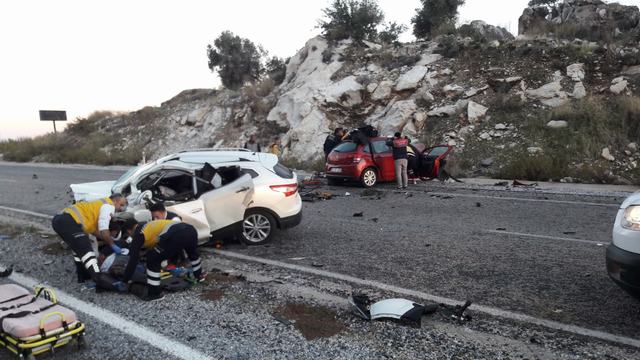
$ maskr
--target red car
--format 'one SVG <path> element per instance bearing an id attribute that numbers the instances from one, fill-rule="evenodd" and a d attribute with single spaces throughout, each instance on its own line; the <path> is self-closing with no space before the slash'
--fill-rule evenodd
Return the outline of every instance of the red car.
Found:
<path id="1" fill-rule="evenodd" d="M 326 175 L 330 185 L 335 185 L 348 180 L 354 180 L 359 181 L 363 187 L 371 187 L 380 182 L 390 182 L 395 181 L 395 166 L 391 148 L 386 144 L 387 138 L 383 137 L 369 138 L 370 143 L 365 145 L 350 141 L 343 142 L 334 148 L 327 158 L 326 167 Z M 453 148 L 445 145 L 427 148 L 422 144 L 413 144 L 412 147 L 416 155 L 416 163 L 414 169 L 414 176 L 424 178 L 434 178 L 439 177 L 447 156 Z"/>

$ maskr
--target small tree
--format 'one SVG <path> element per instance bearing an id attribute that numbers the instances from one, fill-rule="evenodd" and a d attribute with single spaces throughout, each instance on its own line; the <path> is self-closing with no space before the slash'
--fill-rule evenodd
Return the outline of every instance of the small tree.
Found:
<path id="1" fill-rule="evenodd" d="M 416 15 L 412 18 L 413 30 L 413 34 L 418 38 L 429 38 L 436 29 L 449 24 L 454 24 L 458 13 L 458 7 L 464 4 L 466 0 L 421 0 L 422 6 L 421 8 L 416 9 Z"/>
<path id="2" fill-rule="evenodd" d="M 243 86 L 247 82 L 254 83 L 259 80 L 264 70 L 261 59 L 265 52 L 261 47 L 256 45 L 248 39 L 241 38 L 229 31 L 224 31 L 214 42 L 213 46 L 207 45 L 208 66 L 211 71 L 217 70 L 219 76 L 224 86 L 229 89 L 236 90 Z"/>
<path id="3" fill-rule="evenodd" d="M 399 42 L 399 36 L 407 30 L 407 26 L 403 24 L 397 24 L 396 22 L 392 22 L 387 24 L 385 28 L 379 33 L 378 37 L 381 42 L 385 44 L 393 44 L 397 45 Z"/>
<path id="4" fill-rule="evenodd" d="M 275 56 L 273 56 L 267 61 L 265 66 L 267 75 L 274 81 L 276 85 L 280 84 L 284 81 L 286 74 L 286 64 L 284 60 Z"/>
<path id="5" fill-rule="evenodd" d="M 328 41 L 337 41 L 350 38 L 357 42 L 361 42 L 364 40 L 375 40 L 378 34 L 377 27 L 384 21 L 384 14 L 378 5 L 376 0 L 334 0 L 331 5 L 323 10 L 326 19 L 319 20 L 319 27 L 323 30 L 323 34 Z"/>

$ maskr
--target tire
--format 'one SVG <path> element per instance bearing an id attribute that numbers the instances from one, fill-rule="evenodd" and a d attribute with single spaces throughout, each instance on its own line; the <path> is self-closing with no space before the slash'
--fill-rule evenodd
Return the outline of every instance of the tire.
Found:
<path id="1" fill-rule="evenodd" d="M 377 177 L 377 173 L 375 169 L 370 167 L 370 168 L 365 169 L 362 173 L 360 177 L 360 181 L 361 185 L 365 188 L 369 188 L 374 186 L 376 185 L 378 181 Z"/>
<path id="2" fill-rule="evenodd" d="M 251 210 L 246 212 L 242 225 L 242 229 L 240 235 L 242 242 L 249 246 L 262 245 L 270 242 L 277 229 L 277 223 L 273 215 L 263 210 Z"/>

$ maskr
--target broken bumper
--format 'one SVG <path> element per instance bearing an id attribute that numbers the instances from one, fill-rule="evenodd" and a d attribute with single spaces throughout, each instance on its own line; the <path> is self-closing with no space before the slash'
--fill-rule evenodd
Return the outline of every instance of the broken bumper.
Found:
<path id="1" fill-rule="evenodd" d="M 282 229 L 286 229 L 294 227 L 298 225 L 302 220 L 302 210 L 295 215 L 288 217 L 280 218 L 279 220 L 280 228 Z"/>
<path id="2" fill-rule="evenodd" d="M 630 294 L 640 300 L 640 254 L 635 253 L 624 250 L 614 245 L 608 245 L 606 252 L 606 260 L 607 270 L 609 275 L 613 281 Z"/>

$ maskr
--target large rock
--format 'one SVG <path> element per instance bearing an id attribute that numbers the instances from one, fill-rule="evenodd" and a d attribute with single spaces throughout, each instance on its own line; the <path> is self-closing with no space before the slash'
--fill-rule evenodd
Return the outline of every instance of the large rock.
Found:
<path id="1" fill-rule="evenodd" d="M 584 98 L 587 94 L 586 89 L 583 83 L 581 82 L 576 82 L 574 86 L 574 89 L 572 94 L 570 95 L 576 99 L 580 99 Z"/>
<path id="2" fill-rule="evenodd" d="M 403 100 L 394 102 L 384 115 L 371 122 L 379 131 L 381 136 L 386 136 L 393 135 L 395 132 L 402 131 L 405 126 L 414 119 L 414 114 L 417 110 L 417 106 L 413 100 Z"/>
<path id="3" fill-rule="evenodd" d="M 569 65 L 567 68 L 567 76 L 568 76 L 575 82 L 579 82 L 583 80 L 584 80 L 585 75 L 584 68 L 584 64 L 580 63 L 576 63 L 576 64 Z"/>
<path id="4" fill-rule="evenodd" d="M 459 113 L 470 103 L 466 100 L 459 100 L 454 104 L 434 108 L 426 114 L 430 117 L 442 117 L 451 116 L 455 115 Z"/>
<path id="5" fill-rule="evenodd" d="M 475 124 L 480 122 L 486 115 L 489 109 L 482 105 L 472 101 L 469 101 L 467 109 L 467 114 L 468 120 L 470 124 Z"/>
<path id="6" fill-rule="evenodd" d="M 400 76 L 396 85 L 395 89 L 398 91 L 409 90 L 417 88 L 419 84 L 424 78 L 428 71 L 428 67 L 419 65 L 412 68 L 412 69 Z"/>
<path id="7" fill-rule="evenodd" d="M 379 83 L 375 90 L 372 94 L 372 99 L 376 101 L 387 99 L 391 96 L 393 84 L 393 82 L 386 80 L 384 80 Z"/>
<path id="8" fill-rule="evenodd" d="M 507 29 L 487 24 L 487 23 L 481 20 L 476 20 L 461 26 L 459 29 L 460 34 L 464 36 L 469 36 L 475 39 L 480 39 L 488 43 L 498 41 L 498 43 L 514 39 L 514 37 Z"/>
<path id="9" fill-rule="evenodd" d="M 566 92 L 562 91 L 562 87 L 561 82 L 557 81 L 555 82 L 549 83 L 539 88 L 531 90 L 526 90 L 525 94 L 528 98 L 540 101 L 544 105 L 552 107 L 557 107 L 566 104 L 569 100 Z"/>
<path id="10" fill-rule="evenodd" d="M 545 126 L 551 129 L 559 129 L 568 127 L 568 125 L 567 121 L 561 120 L 550 120 Z"/>
<path id="11" fill-rule="evenodd" d="M 362 103 L 362 98 L 361 93 L 364 89 L 363 85 L 358 82 L 355 76 L 349 76 L 341 80 L 328 86 L 325 90 L 325 99 L 327 103 L 336 103 L 346 107 L 352 107 Z"/>
<path id="12" fill-rule="evenodd" d="M 603 159 L 607 160 L 612 162 L 615 161 L 615 157 L 611 154 L 610 150 L 607 146 L 607 148 L 603 148 L 601 155 Z"/>
<path id="13" fill-rule="evenodd" d="M 616 95 L 621 93 L 627 89 L 628 83 L 624 78 L 620 77 L 621 78 L 617 78 L 612 81 L 612 85 L 610 87 L 610 91 Z"/>

